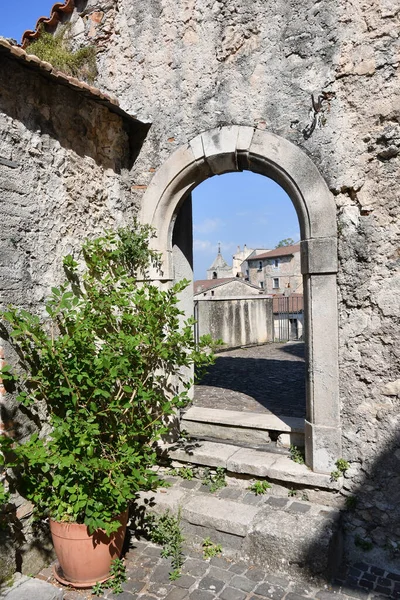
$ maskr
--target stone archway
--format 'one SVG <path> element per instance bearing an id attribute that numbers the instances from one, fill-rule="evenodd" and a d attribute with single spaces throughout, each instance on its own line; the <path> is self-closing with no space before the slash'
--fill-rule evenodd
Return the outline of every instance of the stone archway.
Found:
<path id="1" fill-rule="evenodd" d="M 306 464 L 315 472 L 330 473 L 337 458 L 341 456 L 341 439 L 338 382 L 338 329 L 336 281 L 337 261 L 336 214 L 333 198 L 316 167 L 303 151 L 285 139 L 265 131 L 243 126 L 226 126 L 200 134 L 188 144 L 178 149 L 161 167 L 155 175 L 144 197 L 141 220 L 154 226 L 157 233 L 155 247 L 163 256 L 163 274 L 154 277 L 166 282 L 173 280 L 172 234 L 180 207 L 192 189 L 209 177 L 229 172 L 248 170 L 267 176 L 276 181 L 288 193 L 297 211 L 301 235 L 301 265 L 304 282 L 304 294 L 306 325 L 305 335 L 308 349 L 306 360 L 306 415 L 305 428 Z"/>

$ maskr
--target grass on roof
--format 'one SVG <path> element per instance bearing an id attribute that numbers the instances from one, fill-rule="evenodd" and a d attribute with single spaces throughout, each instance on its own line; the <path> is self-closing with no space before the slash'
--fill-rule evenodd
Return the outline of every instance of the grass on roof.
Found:
<path id="1" fill-rule="evenodd" d="M 54 35 L 46 32 L 41 25 L 41 30 L 40 37 L 29 45 L 27 52 L 35 55 L 42 60 L 50 63 L 56 69 L 61 71 L 66 74 L 88 82 L 92 84 L 97 75 L 96 58 L 96 50 L 94 46 L 89 46 L 73 51 L 69 42 L 66 38 L 66 34 L 69 28 L 69 25 L 63 27 Z"/>

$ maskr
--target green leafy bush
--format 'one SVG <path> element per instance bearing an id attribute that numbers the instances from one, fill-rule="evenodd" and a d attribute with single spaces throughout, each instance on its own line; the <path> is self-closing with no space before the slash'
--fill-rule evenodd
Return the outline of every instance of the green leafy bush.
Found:
<path id="1" fill-rule="evenodd" d="M 193 319 L 182 322 L 182 314 L 178 307 L 178 294 L 189 284 L 185 280 L 165 291 L 148 281 L 147 268 L 158 261 L 158 256 L 149 249 L 150 228 L 136 225 L 134 229 L 108 233 L 83 245 L 84 272 L 79 274 L 77 262 L 69 255 L 64 262 L 69 281 L 54 289 L 45 306 L 47 317 L 44 321 L 22 309 L 12 307 L 2 316 L 11 326 L 11 336 L 22 359 L 23 370 L 5 366 L 0 373 L 5 382 L 13 382 L 19 392 L 17 400 L 27 408 L 45 404 L 52 431 L 50 437 L 42 438 L 36 433 L 22 443 L 15 443 L 8 438 L 1 438 L 0 448 L 6 457 L 6 466 L 17 468 L 19 493 L 33 502 L 40 513 L 50 515 L 54 520 L 85 523 L 91 532 L 101 526 L 109 533 L 119 527 L 116 516 L 123 512 L 139 490 L 155 488 L 163 482 L 152 468 L 157 460 L 155 443 L 168 429 L 168 418 L 189 401 L 187 393 L 193 383 L 187 380 L 187 368 L 194 364 L 205 367 L 214 359 L 209 349 L 210 338 L 206 336 L 196 345 L 193 338 Z"/>

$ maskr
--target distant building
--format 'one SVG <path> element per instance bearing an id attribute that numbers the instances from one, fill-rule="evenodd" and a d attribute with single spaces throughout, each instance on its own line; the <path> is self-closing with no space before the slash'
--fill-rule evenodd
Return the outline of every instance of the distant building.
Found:
<path id="1" fill-rule="evenodd" d="M 230 278 L 227 278 L 200 280 L 194 282 L 194 299 L 205 298 L 225 298 L 249 296 L 258 296 L 261 290 L 247 282 L 235 277 Z"/>
<path id="2" fill-rule="evenodd" d="M 232 278 L 232 267 L 230 267 L 222 256 L 220 247 L 220 243 L 218 246 L 218 251 L 217 256 L 210 267 L 207 271 L 207 280 L 226 278 Z"/>
<path id="3" fill-rule="evenodd" d="M 256 255 L 252 254 L 247 260 L 248 266 L 248 278 L 250 283 L 258 287 L 266 294 L 286 294 L 291 293 L 303 294 L 303 289 L 300 262 L 300 244 L 288 245 Z"/>
<path id="4" fill-rule="evenodd" d="M 232 273 L 233 277 L 245 277 L 245 276 L 242 270 L 242 265 L 245 260 L 254 252 L 254 249 L 248 248 L 246 244 L 245 244 L 242 251 L 238 245 L 237 252 L 233 256 L 232 269 Z"/>

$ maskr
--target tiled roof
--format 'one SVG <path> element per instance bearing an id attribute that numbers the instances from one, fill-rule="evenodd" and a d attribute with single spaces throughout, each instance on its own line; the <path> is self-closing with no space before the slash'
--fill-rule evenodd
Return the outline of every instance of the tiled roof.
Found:
<path id="1" fill-rule="evenodd" d="M 296 245 L 284 246 L 250 258 L 252 260 L 275 258 L 290 255 L 300 251 L 300 244 L 294 244 Z"/>
<path id="2" fill-rule="evenodd" d="M 72 12 L 75 6 L 74 0 L 67 0 L 64 2 L 58 2 L 53 5 L 49 18 L 43 16 L 38 19 L 34 30 L 27 30 L 23 33 L 21 43 L 22 48 L 25 49 L 29 44 L 40 36 L 40 26 L 42 25 L 50 27 L 55 27 L 61 20 L 63 14 L 68 14 Z"/>
<path id="3" fill-rule="evenodd" d="M 73 77 L 56 70 L 50 63 L 41 60 L 34 55 L 29 54 L 21 48 L 11 44 L 3 38 L 0 38 L 0 57 L 5 56 L 13 60 L 17 60 L 22 65 L 33 70 L 39 71 L 42 75 L 58 84 L 64 85 L 89 98 L 107 107 L 110 111 L 118 114 L 125 119 L 135 123 L 140 124 L 138 120 L 121 109 L 119 106 L 118 100 L 102 92 L 98 89 Z"/>

